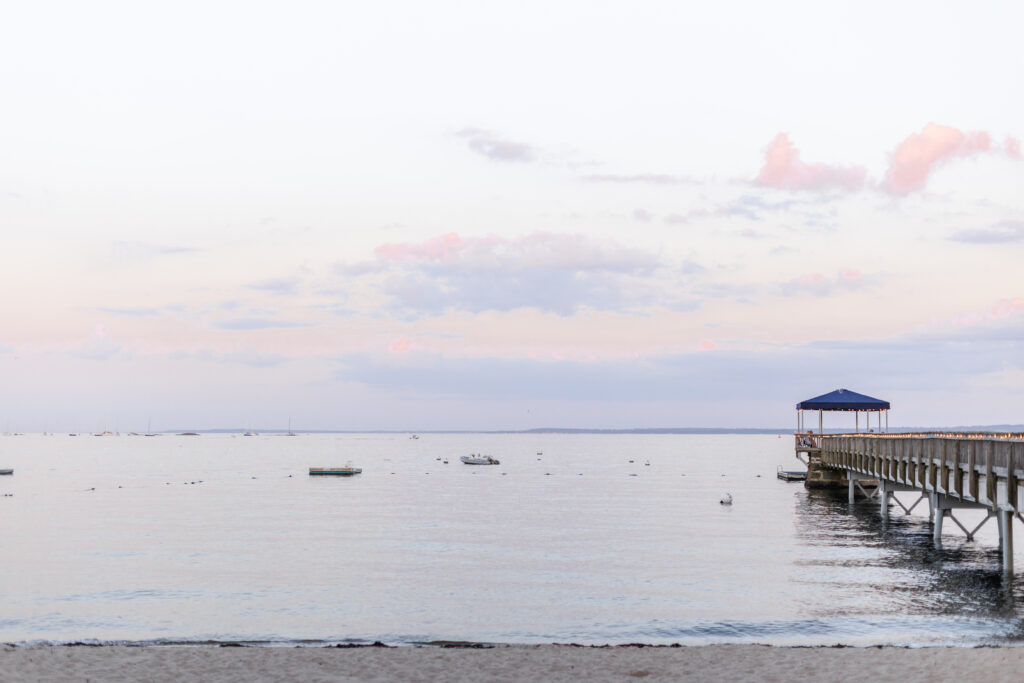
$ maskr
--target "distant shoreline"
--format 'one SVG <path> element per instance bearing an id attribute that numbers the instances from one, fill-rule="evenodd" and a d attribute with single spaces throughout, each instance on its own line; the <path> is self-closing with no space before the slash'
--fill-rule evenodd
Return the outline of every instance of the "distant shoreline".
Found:
<path id="1" fill-rule="evenodd" d="M 539 428 L 524 430 L 472 430 L 468 429 L 430 430 L 357 430 L 307 429 L 299 430 L 236 428 L 213 428 L 209 429 L 173 429 L 156 431 L 151 434 L 162 436 L 216 434 L 244 435 L 249 431 L 254 436 L 279 436 L 309 434 L 369 434 L 418 436 L 423 435 L 468 434 L 519 434 L 523 435 L 542 434 L 640 435 L 703 434 L 713 435 L 742 434 L 775 435 L 792 434 L 794 429 L 726 428 L 652 428 L 620 429 L 552 428 Z M 107 434 L 98 434 L 91 432 L 75 432 L 69 434 L 75 436 L 145 436 L 138 432 L 119 432 Z M 46 432 L 6 432 L 3 436 L 21 436 L 27 434 L 38 434 L 63 435 L 63 431 L 50 431 Z"/>
<path id="2" fill-rule="evenodd" d="M 603 435 L 791 435 L 796 430 L 792 427 L 778 428 L 727 428 L 705 427 L 677 428 L 615 428 L 609 429 L 587 428 L 543 427 L 520 430 L 474 430 L 470 429 L 428 430 L 360 430 L 356 429 L 344 430 L 317 429 L 291 430 L 295 434 L 505 434 L 580 434 Z M 1024 431 L 1024 424 L 1008 425 L 944 426 L 890 428 L 889 433 L 945 431 Z M 164 435 L 173 435 L 188 432 L 200 434 L 239 434 L 251 431 L 267 435 L 285 435 L 289 430 L 278 429 L 223 428 L 208 429 L 176 429 L 157 432 Z M 849 433 L 849 429 L 824 429 L 825 433 Z"/>

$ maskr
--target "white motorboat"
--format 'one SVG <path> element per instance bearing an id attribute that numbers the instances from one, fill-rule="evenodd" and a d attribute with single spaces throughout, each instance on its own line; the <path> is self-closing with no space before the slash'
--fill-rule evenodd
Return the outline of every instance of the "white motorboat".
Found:
<path id="1" fill-rule="evenodd" d="M 472 454 L 468 456 L 461 456 L 460 459 L 464 464 L 473 465 L 496 465 L 501 464 L 499 460 L 488 455 Z"/>

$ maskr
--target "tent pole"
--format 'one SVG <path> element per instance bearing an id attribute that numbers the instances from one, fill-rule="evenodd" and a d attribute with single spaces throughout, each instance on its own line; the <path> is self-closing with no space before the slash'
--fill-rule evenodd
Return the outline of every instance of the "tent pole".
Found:
<path id="1" fill-rule="evenodd" d="M 822 425 L 822 411 L 823 410 L 819 409 L 819 434 L 820 436 L 823 432 Z"/>

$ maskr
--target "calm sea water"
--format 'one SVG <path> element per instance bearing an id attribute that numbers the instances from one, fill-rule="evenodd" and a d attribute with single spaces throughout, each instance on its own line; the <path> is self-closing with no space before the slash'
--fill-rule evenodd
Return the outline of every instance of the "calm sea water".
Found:
<path id="1" fill-rule="evenodd" d="M 257 641 L 269 643 L 462 640 L 513 643 L 569 642 L 586 643 L 959 644 L 1024 642 L 1024 588 L 1001 578 L 995 528 L 985 529 L 970 543 L 949 523 L 942 549 L 935 549 L 924 512 L 880 522 L 876 503 L 855 504 L 777 480 L 776 468 L 800 469 L 787 436 L 606 435 L 370 435 L 93 437 L 31 435 L 0 438 L 0 467 L 15 467 L 15 474 L 0 480 L 0 541 L 0 640 L 6 642 L 65 641 Z M 364 473 L 352 478 L 309 478 L 308 467 L 343 464 L 351 459 Z M 500 467 L 471 467 L 457 460 L 472 451 L 499 457 Z M 735 498 L 731 508 L 718 504 L 726 491 Z"/>

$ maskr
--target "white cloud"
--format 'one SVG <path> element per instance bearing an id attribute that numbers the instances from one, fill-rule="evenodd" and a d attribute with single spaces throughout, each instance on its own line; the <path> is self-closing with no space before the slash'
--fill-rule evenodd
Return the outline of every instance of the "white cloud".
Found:
<path id="1" fill-rule="evenodd" d="M 467 238 L 451 233 L 418 243 L 389 243 L 376 248 L 377 262 L 386 274 L 379 286 L 391 301 L 386 307 L 409 317 L 436 315 L 448 310 L 459 310 L 477 313 L 490 310 L 503 312 L 525 307 L 569 316 L 583 308 L 599 310 L 627 310 L 657 303 L 660 289 L 652 281 L 653 273 L 663 266 L 658 255 L 612 242 L 575 235 L 535 233 L 514 240 L 493 236 Z M 362 268 L 353 272 L 373 273 L 373 268 Z"/>
<path id="2" fill-rule="evenodd" d="M 534 160 L 536 155 L 535 151 L 531 146 L 524 143 L 509 140 L 498 134 L 490 131 L 470 127 L 457 132 L 458 136 L 466 139 L 469 149 L 493 161 L 504 162 L 529 162 Z"/>

